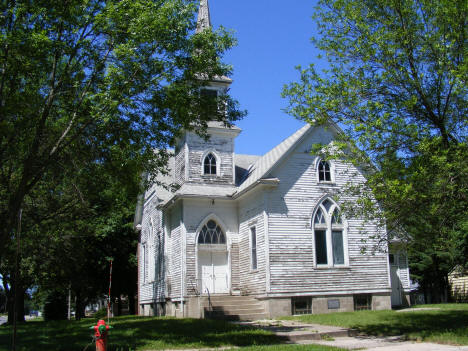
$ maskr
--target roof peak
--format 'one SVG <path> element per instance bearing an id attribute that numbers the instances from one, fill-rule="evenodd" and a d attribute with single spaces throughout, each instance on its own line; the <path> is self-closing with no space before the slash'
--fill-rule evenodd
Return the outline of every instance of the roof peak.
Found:
<path id="1" fill-rule="evenodd" d="M 212 27 L 209 7 L 208 0 L 200 0 L 199 10 L 198 15 L 196 33 L 199 33 L 206 29 L 208 29 Z"/>

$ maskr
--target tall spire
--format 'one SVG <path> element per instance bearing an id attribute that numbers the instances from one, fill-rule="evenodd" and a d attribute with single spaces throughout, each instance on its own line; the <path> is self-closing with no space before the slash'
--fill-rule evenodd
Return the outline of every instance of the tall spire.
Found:
<path id="1" fill-rule="evenodd" d="M 201 0 L 200 3 L 198 17 L 197 24 L 196 33 L 199 33 L 206 29 L 211 28 L 211 21 L 208 0 Z"/>

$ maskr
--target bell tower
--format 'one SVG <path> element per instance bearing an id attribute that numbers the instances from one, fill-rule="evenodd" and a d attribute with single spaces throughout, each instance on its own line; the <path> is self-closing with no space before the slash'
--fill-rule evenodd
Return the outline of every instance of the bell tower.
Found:
<path id="1" fill-rule="evenodd" d="M 235 185 L 234 148 L 234 140 L 241 131 L 238 127 L 233 126 L 229 127 L 218 121 L 209 121 L 207 132 L 209 139 L 205 140 L 193 132 L 185 131 L 177 142 L 175 153 L 175 181 L 180 184 L 189 183 L 199 183 L 225 185 Z M 220 94 L 226 94 L 232 82 L 230 78 L 223 76 L 215 76 L 210 80 L 206 86 L 202 88 L 201 94 L 206 96 L 215 98 Z M 212 27 L 208 0 L 201 0 L 198 13 L 196 33 L 200 33 L 206 30 L 210 30 Z"/>

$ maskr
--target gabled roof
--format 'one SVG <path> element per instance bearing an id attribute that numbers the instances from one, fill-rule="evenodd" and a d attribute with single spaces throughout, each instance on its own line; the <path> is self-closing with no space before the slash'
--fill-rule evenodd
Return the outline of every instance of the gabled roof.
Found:
<path id="1" fill-rule="evenodd" d="M 285 159 L 305 137 L 311 133 L 314 127 L 308 123 L 263 156 L 233 154 L 236 174 L 236 185 L 226 185 L 185 183 L 174 193 L 167 190 L 160 186 L 155 186 L 147 192 L 146 198 L 151 197 L 154 192 L 158 193 L 158 198 L 162 201 L 164 206 L 169 205 L 178 198 L 185 197 L 212 197 L 235 198 L 259 184 L 264 184 L 269 186 L 278 184 L 279 179 L 273 179 L 269 176 L 273 169 Z M 166 184 L 174 182 L 175 178 L 173 173 L 174 169 L 174 158 L 172 157 L 168 165 L 173 177 L 168 176 L 157 179 Z M 330 125 L 333 129 L 339 130 L 336 126 Z M 218 127 L 216 124 L 210 127 Z"/>
<path id="2" fill-rule="evenodd" d="M 297 145 L 312 128 L 310 124 L 306 124 L 306 125 L 293 134 L 263 156 L 257 160 L 250 170 L 245 180 L 238 188 L 236 194 L 242 193 L 268 175 L 275 166 Z"/>

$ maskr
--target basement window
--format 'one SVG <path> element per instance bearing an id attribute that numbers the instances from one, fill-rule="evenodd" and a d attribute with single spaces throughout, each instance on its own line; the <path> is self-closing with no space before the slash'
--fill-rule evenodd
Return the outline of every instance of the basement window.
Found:
<path id="1" fill-rule="evenodd" d="M 368 310 L 372 310 L 372 295 L 370 294 L 362 294 L 358 295 L 354 295 L 354 309 L 355 311 Z"/>
<path id="2" fill-rule="evenodd" d="M 312 314 L 312 298 L 310 297 L 298 297 L 292 299 L 292 313 L 293 315 L 297 315 Z"/>

